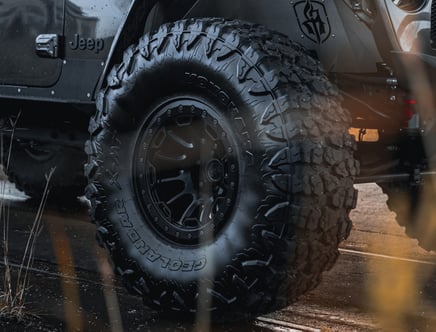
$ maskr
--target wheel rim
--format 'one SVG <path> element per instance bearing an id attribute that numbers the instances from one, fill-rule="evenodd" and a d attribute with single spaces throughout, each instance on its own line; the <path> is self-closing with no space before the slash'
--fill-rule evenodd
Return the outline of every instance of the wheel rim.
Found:
<path id="1" fill-rule="evenodd" d="M 239 165 L 236 155 L 236 142 L 228 122 L 212 107 L 202 100 L 181 97 L 172 99 L 154 108 L 151 112 L 142 129 L 135 152 L 135 161 L 134 180 L 139 204 L 146 221 L 165 239 L 184 245 L 196 245 L 212 240 L 225 224 L 232 212 L 237 196 L 239 173 Z"/>

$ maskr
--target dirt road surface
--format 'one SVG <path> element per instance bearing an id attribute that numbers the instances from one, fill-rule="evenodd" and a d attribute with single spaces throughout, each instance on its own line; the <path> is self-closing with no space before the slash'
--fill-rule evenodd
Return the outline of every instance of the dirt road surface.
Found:
<path id="1" fill-rule="evenodd" d="M 416 240 L 407 238 L 402 227 L 397 225 L 394 214 L 386 206 L 386 197 L 375 184 L 358 185 L 360 193 L 357 209 L 352 212 L 354 227 L 350 238 L 341 245 L 341 255 L 332 270 L 326 272 L 320 286 L 301 298 L 299 302 L 283 310 L 258 318 L 252 322 L 213 327 L 177 321 L 159 316 L 151 310 L 144 307 L 138 298 L 128 295 L 117 278 L 113 276 L 105 254 L 95 243 L 94 227 L 88 220 L 86 202 L 66 209 L 48 206 L 44 211 L 42 231 L 38 238 L 33 266 L 30 275 L 30 288 L 26 290 L 26 312 L 34 315 L 22 322 L 11 320 L 0 321 L 2 331 L 42 330 L 49 331 L 207 331 L 421 331 L 436 331 L 436 254 L 427 252 L 419 247 Z M 13 276 L 17 273 L 29 231 L 37 212 L 37 204 L 26 199 L 7 184 L 4 197 L 9 225 L 9 257 L 13 267 Z M 0 263 L 0 271 L 4 271 L 4 263 Z"/>

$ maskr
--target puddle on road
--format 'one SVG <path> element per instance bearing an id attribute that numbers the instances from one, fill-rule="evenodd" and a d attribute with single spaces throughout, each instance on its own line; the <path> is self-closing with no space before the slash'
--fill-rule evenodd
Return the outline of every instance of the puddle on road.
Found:
<path id="1" fill-rule="evenodd" d="M 434 331 L 436 327 L 436 269 L 436 254 L 428 252 L 418 246 L 418 241 L 406 237 L 404 227 L 399 226 L 387 208 L 385 201 L 388 197 L 382 193 L 379 187 L 374 186 L 370 189 L 373 195 L 381 200 L 374 204 L 383 204 L 384 208 L 376 213 L 368 215 L 369 218 L 376 218 L 375 222 L 380 233 L 396 236 L 383 236 L 383 242 L 380 242 L 380 237 L 373 236 L 368 237 L 368 251 L 372 253 L 378 253 L 382 252 L 385 257 L 379 257 L 368 259 L 365 286 L 367 290 L 369 307 L 376 315 L 383 331 Z M 435 207 L 427 202 L 423 208 L 430 209 L 425 212 L 427 217 L 433 219 L 426 219 L 426 225 L 436 225 L 436 211 L 432 211 Z M 367 193 L 363 193 L 360 202 L 362 210 L 368 209 L 374 198 L 369 199 Z M 435 233 L 433 229 L 427 227 L 425 231 L 431 236 Z M 409 259 L 396 259 L 399 255 L 406 256 Z M 403 237 L 398 237 L 398 233 L 402 233 Z M 407 206 L 407 201 L 401 203 Z M 422 263 L 418 262 L 421 257 Z"/>

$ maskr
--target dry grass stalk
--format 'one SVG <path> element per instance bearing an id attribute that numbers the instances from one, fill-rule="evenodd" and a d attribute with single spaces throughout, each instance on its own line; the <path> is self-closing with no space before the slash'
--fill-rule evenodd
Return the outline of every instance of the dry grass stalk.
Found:
<path id="1" fill-rule="evenodd" d="M 26 315 L 25 308 L 25 299 L 26 293 L 30 287 L 29 271 L 33 265 L 36 243 L 38 237 L 42 229 L 42 218 L 49 193 L 49 184 L 55 169 L 53 168 L 46 177 L 46 183 L 40 204 L 29 234 L 24 252 L 15 282 L 13 281 L 11 264 L 9 260 L 9 230 L 10 232 L 9 203 L 4 199 L 0 198 L 0 217 L 3 227 L 3 238 L 2 236 L 3 252 L 4 277 L 3 287 L 0 291 L 0 317 L 10 318 L 21 320 Z M 3 151 L 4 140 L 2 136 L 1 141 L 1 157 L 2 163 L 7 171 L 11 157 L 13 139 L 17 122 L 20 116 L 20 113 L 14 121 L 11 120 L 12 131 L 7 156 L 4 156 Z M 6 188 L 5 182 L 3 182 L 0 188 L 0 194 L 4 196 Z"/>

